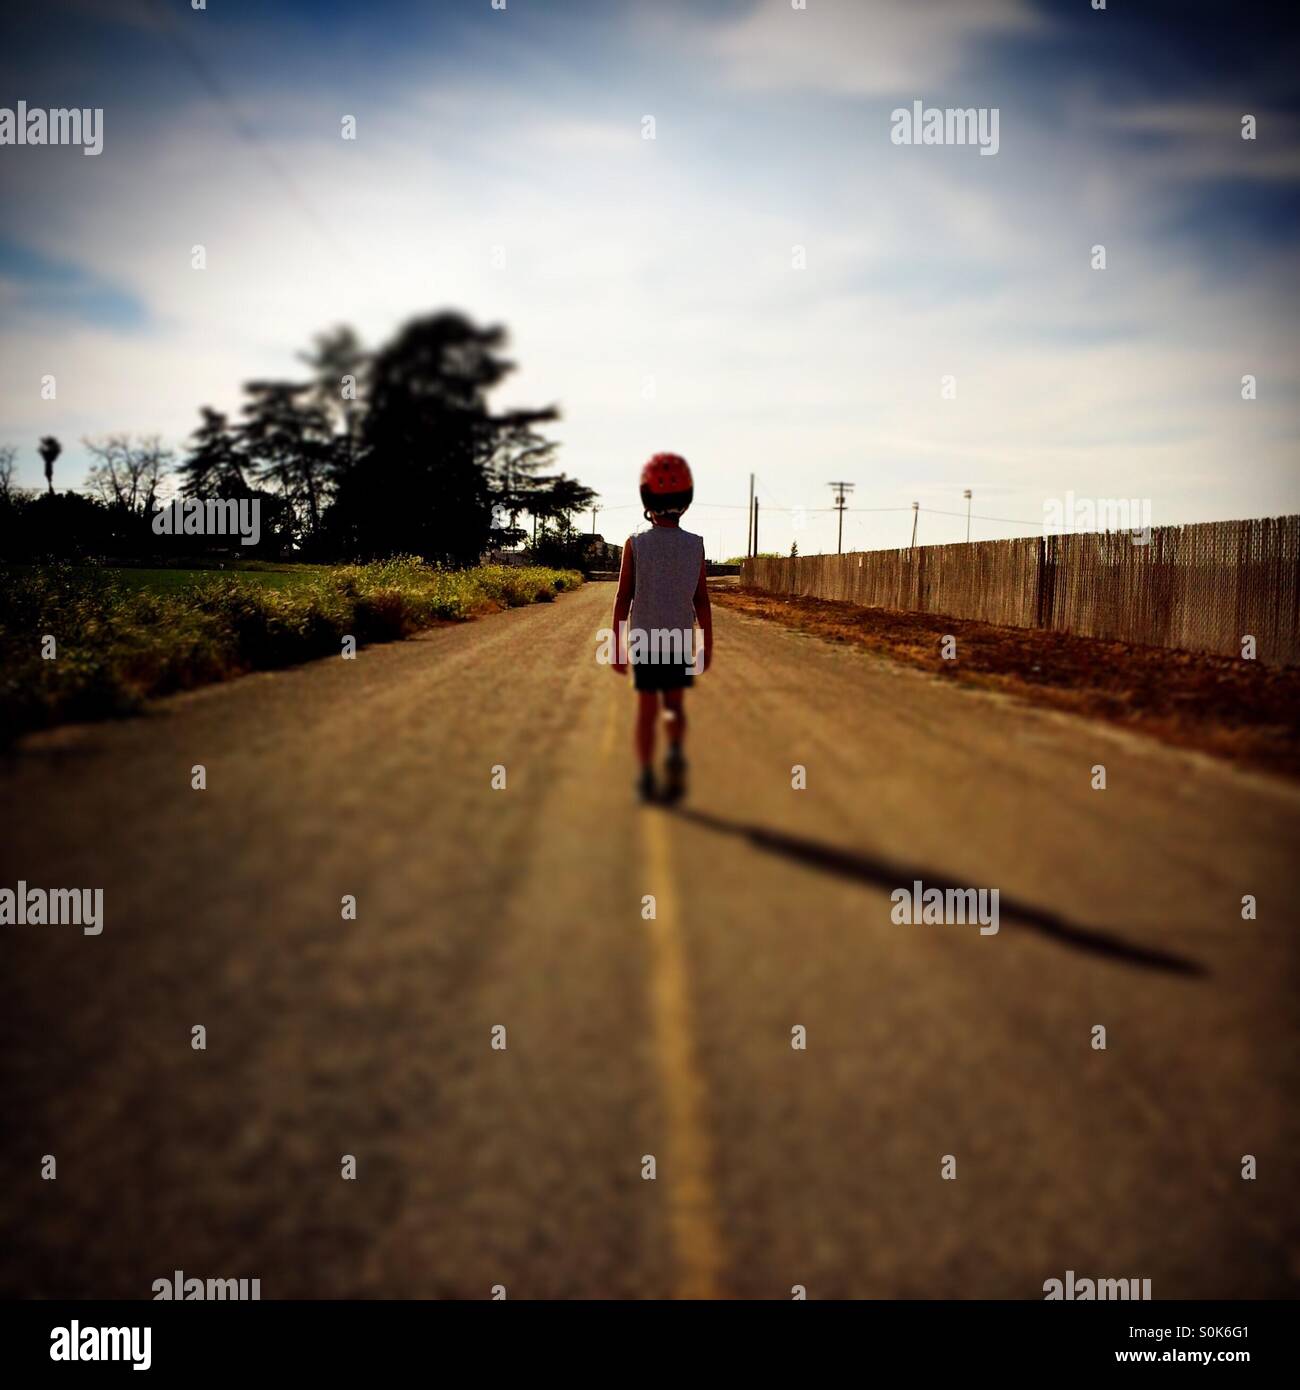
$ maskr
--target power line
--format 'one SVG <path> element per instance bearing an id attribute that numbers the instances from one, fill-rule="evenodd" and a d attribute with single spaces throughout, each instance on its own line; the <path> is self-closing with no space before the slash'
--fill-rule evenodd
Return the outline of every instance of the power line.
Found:
<path id="1" fill-rule="evenodd" d="M 975 519 L 1025 526 L 1042 526 L 1047 523 L 1041 521 L 1031 521 L 1020 519 L 994 517 L 977 514 L 972 514 Z M 965 518 L 968 513 L 958 512 L 952 512 L 928 508 L 921 508 L 921 510 L 931 514 L 960 517 Z"/>
<path id="2" fill-rule="evenodd" d="M 782 507 L 768 503 L 764 509 L 769 512 L 776 511 L 791 513 L 816 514 L 827 514 L 839 511 L 839 507 Z M 907 512 L 913 509 L 909 506 L 866 507 L 846 506 L 843 511 L 855 515 Z M 980 514 L 972 514 L 974 519 L 1026 526 L 1044 526 L 1045 522 L 1013 518 L 997 517 Z M 744 504 L 711 503 L 698 501 L 692 504 L 695 510 L 749 510 Z M 920 506 L 919 511 L 928 514 L 950 516 L 964 519 L 968 514 Z M 615 511 L 641 507 L 640 502 L 602 506 L 602 511 Z"/>
<path id="3" fill-rule="evenodd" d="M 769 493 L 765 488 L 759 487 L 758 491 L 768 498 L 768 504 L 769 510 L 788 511 L 801 510 L 798 508 L 790 508 L 780 503 L 775 499 L 773 494 Z"/>
<path id="4" fill-rule="evenodd" d="M 163 5 L 162 0 L 153 0 L 153 7 L 158 14 L 159 26 L 193 70 L 215 103 L 224 109 L 238 137 L 257 152 L 281 190 L 325 242 L 332 253 L 346 261 L 356 270 L 356 259 L 339 241 L 304 194 L 291 174 L 271 148 L 245 118 L 225 86 L 188 41 L 174 15 Z"/>

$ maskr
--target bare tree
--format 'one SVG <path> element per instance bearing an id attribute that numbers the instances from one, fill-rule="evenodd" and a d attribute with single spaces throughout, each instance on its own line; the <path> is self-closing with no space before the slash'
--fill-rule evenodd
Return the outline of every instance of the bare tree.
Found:
<path id="1" fill-rule="evenodd" d="M 129 434 L 116 434 L 99 440 L 83 439 L 84 445 L 96 461 L 88 472 L 87 479 L 91 491 L 107 504 L 124 506 L 131 511 L 146 514 L 152 511 L 159 486 L 170 470 L 174 455 L 170 450 L 163 448 L 158 435 L 142 436 L 135 442 Z"/>
<path id="2" fill-rule="evenodd" d="M 14 475 L 17 450 L 15 446 L 3 444 L 0 448 L 0 501 L 9 502 L 15 497 Z"/>

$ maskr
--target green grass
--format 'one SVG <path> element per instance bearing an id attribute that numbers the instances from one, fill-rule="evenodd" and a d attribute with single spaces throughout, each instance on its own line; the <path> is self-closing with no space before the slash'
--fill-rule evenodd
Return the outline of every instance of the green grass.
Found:
<path id="1" fill-rule="evenodd" d="M 308 582 L 329 570 L 331 566 L 290 564 L 276 565 L 260 565 L 252 563 L 232 566 L 226 569 L 200 568 L 123 568 L 103 571 L 130 589 L 145 589 L 159 593 L 174 593 L 216 577 L 223 577 L 250 584 L 277 589 L 293 588 Z"/>
<path id="2" fill-rule="evenodd" d="M 104 569 L 63 565 L 15 567 L 0 573 L 0 731 L 7 736 L 62 722 L 131 713 L 147 699 L 247 673 L 342 652 L 344 637 L 354 636 L 358 647 L 402 638 L 441 621 L 459 621 L 504 608 L 554 600 L 556 594 L 583 582 L 576 572 L 533 567 L 486 566 L 460 571 L 442 570 L 407 556 L 371 565 L 337 566 L 242 565 L 233 571 L 180 569 Z M 53 660 L 41 654 L 46 638 L 54 639 Z"/>

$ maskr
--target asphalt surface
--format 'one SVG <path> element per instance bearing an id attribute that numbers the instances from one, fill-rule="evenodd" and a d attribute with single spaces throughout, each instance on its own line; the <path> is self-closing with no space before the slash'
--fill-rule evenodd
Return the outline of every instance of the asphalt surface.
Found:
<path id="1" fill-rule="evenodd" d="M 103 887 L 105 927 L 3 925 L 0 1295 L 148 1298 L 159 1277 L 260 1278 L 262 1297 L 556 1297 L 840 1297 L 1038 1297 L 1051 1277 L 1151 1278 L 1154 1298 L 1294 1296 L 1300 1283 L 1296 1039 L 1299 791 L 1295 785 L 970 689 L 719 609 L 717 663 L 688 698 L 693 788 L 678 811 L 634 804 L 628 684 L 593 660 L 613 586 L 592 585 L 557 602 L 161 702 L 148 717 L 29 738 L 0 763 L 5 885 Z M 1001 928 L 891 922 L 891 891 L 914 882 L 999 889 Z"/>

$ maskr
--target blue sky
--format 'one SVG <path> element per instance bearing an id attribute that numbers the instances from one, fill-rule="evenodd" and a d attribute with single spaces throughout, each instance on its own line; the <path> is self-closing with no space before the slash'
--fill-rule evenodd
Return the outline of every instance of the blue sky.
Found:
<path id="1" fill-rule="evenodd" d="M 66 444 L 56 480 L 80 482 L 83 436 L 132 429 L 182 444 L 203 404 L 237 410 L 243 380 L 296 371 L 296 354 L 317 331 L 348 321 L 376 344 L 411 315 L 449 305 L 510 327 L 519 369 L 499 403 L 559 403 L 564 467 L 602 493 L 601 531 L 617 540 L 635 524 L 638 463 L 660 448 L 685 452 L 698 472 L 696 523 L 714 552 L 740 550 L 749 471 L 758 473 L 766 547 L 812 551 L 834 543 L 827 479 L 857 482 L 845 540 L 864 547 L 906 542 L 913 499 L 924 506 L 921 540 L 960 539 L 963 487 L 973 487 L 976 512 L 1029 524 L 976 523 L 977 537 L 1032 532 L 1051 497 L 1148 497 L 1156 523 L 1300 511 L 1300 369 L 1293 325 L 1300 282 L 1300 108 L 1296 41 L 1269 6 L 1011 1 L 836 0 L 676 3 L 355 4 L 153 0 L 72 0 L 16 7 L 0 62 L 0 105 L 105 107 L 105 152 L 0 147 L 0 441 L 19 445 L 22 481 L 38 481 L 37 436 L 53 432 Z M 999 109 L 1000 151 L 892 145 L 889 113 L 910 103 Z M 1239 139 L 1244 112 L 1258 116 L 1259 140 Z M 1240 400 L 1245 373 L 1259 377 L 1259 400 Z M 342 115 L 357 117 L 357 141 L 339 139 Z M 206 246 L 208 269 L 190 269 L 191 245 Z M 39 399 L 45 372 L 58 380 L 56 401 Z M 1088 265 L 1096 243 L 1107 246 L 1106 271 Z M 943 376 L 956 377 L 956 400 L 941 399 Z"/>

